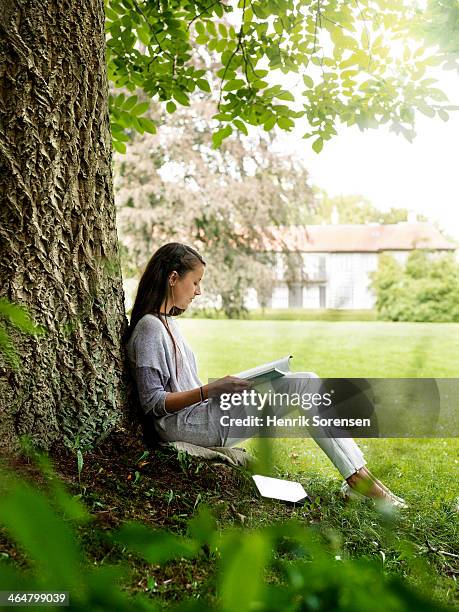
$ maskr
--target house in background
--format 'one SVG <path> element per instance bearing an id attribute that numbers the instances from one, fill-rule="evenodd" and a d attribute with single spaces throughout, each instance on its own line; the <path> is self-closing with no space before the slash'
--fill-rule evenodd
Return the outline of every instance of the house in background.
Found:
<path id="1" fill-rule="evenodd" d="M 456 251 L 457 245 L 448 240 L 431 223 L 419 222 L 402 222 L 390 225 L 371 224 L 363 225 L 320 225 L 271 227 L 267 233 L 265 244 L 266 251 L 276 252 L 275 282 L 267 306 L 271 308 L 291 308 L 370 309 L 374 307 L 375 298 L 369 286 L 370 280 L 369 273 L 377 270 L 379 253 L 389 253 L 403 265 L 412 249 L 431 249 L 440 253 Z M 247 295 L 246 305 L 249 309 L 259 307 L 255 289 L 250 289 Z"/>

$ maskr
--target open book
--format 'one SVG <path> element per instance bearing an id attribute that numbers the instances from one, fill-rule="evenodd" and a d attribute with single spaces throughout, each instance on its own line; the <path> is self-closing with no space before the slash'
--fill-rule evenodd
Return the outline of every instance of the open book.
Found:
<path id="1" fill-rule="evenodd" d="M 293 355 L 288 355 L 282 358 L 235 374 L 236 377 L 250 380 L 255 385 L 263 383 L 281 377 L 290 372 L 290 367 L 289 362 Z"/>

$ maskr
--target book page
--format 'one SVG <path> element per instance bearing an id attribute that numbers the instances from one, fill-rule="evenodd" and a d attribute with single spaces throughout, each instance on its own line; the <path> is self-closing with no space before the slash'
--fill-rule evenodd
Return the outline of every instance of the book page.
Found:
<path id="1" fill-rule="evenodd" d="M 286 374 L 290 371 L 290 360 L 293 355 L 288 355 L 284 357 L 255 367 L 238 373 L 233 376 L 240 378 L 249 379 L 251 380 L 260 378 L 264 374 L 263 379 L 270 380 Z"/>

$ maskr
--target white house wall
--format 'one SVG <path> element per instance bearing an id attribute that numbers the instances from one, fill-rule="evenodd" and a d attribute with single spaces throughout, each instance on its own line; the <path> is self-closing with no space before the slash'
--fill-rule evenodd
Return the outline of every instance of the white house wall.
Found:
<path id="1" fill-rule="evenodd" d="M 325 256 L 325 263 L 327 258 L 327 254 L 321 253 L 302 253 L 303 261 L 304 271 L 308 278 L 315 280 L 319 278 L 320 272 L 320 262 Z"/>
<path id="2" fill-rule="evenodd" d="M 318 285 L 311 285 L 303 287 L 303 307 L 309 309 L 316 309 L 320 307 L 320 293 Z"/>
<path id="3" fill-rule="evenodd" d="M 335 309 L 371 309 L 374 305 L 374 298 L 370 290 L 368 273 L 377 269 L 378 261 L 378 255 L 373 253 L 303 253 L 304 271 L 308 279 L 314 281 L 309 284 L 306 282 L 303 288 L 303 308 L 316 309 L 320 307 L 320 280 L 324 277 L 323 262 L 325 258 L 325 307 Z M 279 253 L 276 258 L 275 277 L 278 284 L 273 287 L 270 308 L 288 308 L 289 300 L 289 290 L 287 284 L 282 282 L 284 271 L 282 257 Z M 248 308 L 255 308 L 259 306 L 254 289 L 250 289 L 247 293 L 245 303 Z"/>
<path id="4" fill-rule="evenodd" d="M 370 279 L 368 273 L 377 270 L 378 262 L 378 255 L 374 253 L 329 253 L 327 259 L 327 294 L 326 307 L 334 309 L 371 309 L 374 304 L 374 298 L 369 287 Z"/>
<path id="5" fill-rule="evenodd" d="M 370 286 L 370 273 L 377 270 L 379 253 L 303 253 L 304 270 L 306 278 L 302 293 L 302 308 L 320 309 L 320 285 L 325 286 L 325 307 L 331 309 L 372 309 L 376 300 Z M 282 255 L 278 253 L 276 258 L 275 273 L 275 286 L 273 286 L 272 297 L 269 306 L 275 308 L 289 308 L 289 289 L 287 284 L 283 282 L 285 270 Z M 389 253 L 403 266 L 411 251 L 390 251 Z M 255 290 L 251 289 L 247 294 L 246 305 L 250 308 L 258 308 L 258 303 Z M 325 283 L 320 282 L 325 275 Z"/>

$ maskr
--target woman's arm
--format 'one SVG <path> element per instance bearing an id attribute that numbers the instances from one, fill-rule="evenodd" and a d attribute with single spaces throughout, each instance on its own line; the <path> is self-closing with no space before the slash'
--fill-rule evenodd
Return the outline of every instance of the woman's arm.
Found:
<path id="1" fill-rule="evenodd" d="M 203 386 L 188 391 L 178 392 L 168 392 L 165 398 L 165 408 L 168 413 L 174 413 L 186 407 L 201 401 L 201 388 L 203 399 L 208 399 L 210 393 L 212 397 L 216 397 L 222 393 L 236 393 L 250 387 L 250 383 L 246 380 L 227 375 L 228 376 Z"/>
<path id="2" fill-rule="evenodd" d="M 150 413 L 156 417 L 162 417 L 177 412 L 186 407 L 192 405 L 201 401 L 201 393 L 199 387 L 183 392 L 169 392 L 165 389 L 167 383 L 159 370 L 149 367 L 140 367 L 136 369 L 136 379 L 137 387 L 140 403 L 145 413 Z M 207 390 L 203 386 L 203 397 L 207 398 Z"/>
<path id="3" fill-rule="evenodd" d="M 201 396 L 200 387 L 188 391 L 178 392 L 167 392 L 165 399 L 165 408 L 168 413 L 174 413 L 179 411 L 186 407 L 201 401 Z M 203 394 L 204 392 L 204 386 L 203 388 Z"/>

